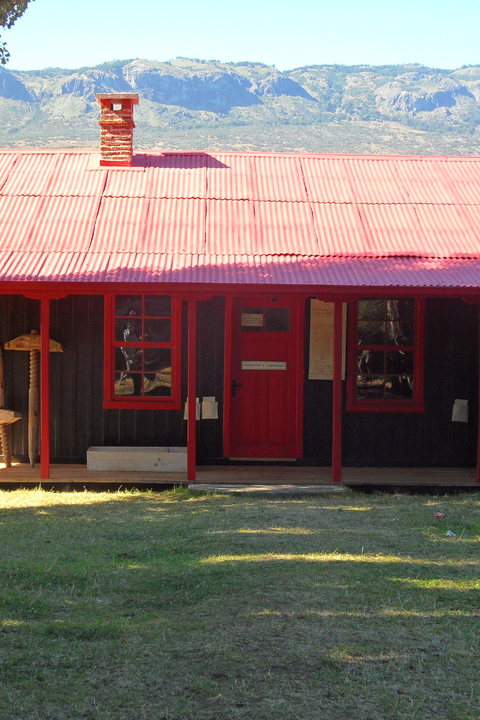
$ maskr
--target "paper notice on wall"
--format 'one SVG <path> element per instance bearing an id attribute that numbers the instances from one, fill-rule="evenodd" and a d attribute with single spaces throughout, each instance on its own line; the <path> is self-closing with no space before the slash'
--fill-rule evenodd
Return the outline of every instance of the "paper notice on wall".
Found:
<path id="1" fill-rule="evenodd" d="M 204 396 L 201 405 L 201 409 L 202 419 L 218 419 L 218 403 L 214 396 Z"/>
<path id="2" fill-rule="evenodd" d="M 332 380 L 334 359 L 333 355 L 334 343 L 334 303 L 312 299 L 310 303 L 310 326 L 309 349 L 309 362 L 308 379 Z M 342 379 L 345 379 L 345 351 L 346 329 L 346 305 L 344 302 L 342 317 Z"/>
<path id="3" fill-rule="evenodd" d="M 452 422 L 461 422 L 468 423 L 468 399 L 455 399 L 454 401 L 451 418 Z"/>
<path id="4" fill-rule="evenodd" d="M 200 420 L 200 400 L 197 396 L 196 401 L 196 420 Z M 188 420 L 188 398 L 185 403 L 184 410 L 184 420 Z"/>
<path id="5" fill-rule="evenodd" d="M 241 327 L 263 327 L 263 313 L 241 313 Z"/>

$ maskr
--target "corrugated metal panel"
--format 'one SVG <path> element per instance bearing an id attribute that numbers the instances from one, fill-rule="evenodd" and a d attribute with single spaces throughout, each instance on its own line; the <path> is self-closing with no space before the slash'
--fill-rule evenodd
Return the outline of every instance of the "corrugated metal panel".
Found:
<path id="1" fill-rule="evenodd" d="M 253 202 L 244 200 L 207 200 L 206 233 L 206 250 L 209 254 L 222 253 L 253 253 L 258 244 L 256 238 L 255 214 Z"/>
<path id="2" fill-rule="evenodd" d="M 35 249 L 41 248 L 48 253 L 55 251 L 85 251 L 89 249 L 92 239 L 100 197 L 46 197 L 39 208 L 33 224 L 29 231 L 28 245 Z"/>
<path id="3" fill-rule="evenodd" d="M 408 195 L 404 187 L 404 183 L 399 177 L 391 163 L 383 159 L 368 159 L 364 157 L 352 158 L 345 161 L 345 168 L 349 178 L 355 200 L 361 203 L 403 203 L 408 202 Z"/>
<path id="4" fill-rule="evenodd" d="M 256 197 L 256 188 L 253 158 L 247 155 L 238 154 L 238 155 L 214 153 L 207 168 L 207 198 L 248 200 Z"/>
<path id="5" fill-rule="evenodd" d="M 312 213 L 308 203 L 255 202 L 256 246 L 244 252 L 251 252 L 256 255 L 283 253 L 304 255 L 309 254 L 318 255 L 319 250 Z"/>
<path id="6" fill-rule="evenodd" d="M 17 160 L 17 155 L 12 153 L 0 153 L 0 195 L 2 192 L 3 186 L 4 186 L 16 160 Z"/>
<path id="7" fill-rule="evenodd" d="M 132 198 L 145 197 L 147 193 L 147 176 L 145 172 L 145 167 L 141 168 L 108 168 L 107 179 L 104 194 L 105 196 L 120 197 L 130 197 Z"/>
<path id="8" fill-rule="evenodd" d="M 262 201 L 300 202 L 308 199 L 299 158 L 287 156 L 283 157 L 274 155 L 253 157 L 255 180 L 255 188 L 256 194 L 254 199 Z"/>
<path id="9" fill-rule="evenodd" d="M 82 255 L 79 259 L 78 263 L 79 273 L 81 281 L 88 281 L 87 278 L 92 281 L 97 282 L 105 282 L 110 281 L 117 282 L 122 282 L 121 275 L 119 272 L 109 275 L 110 266 L 114 257 L 120 264 L 126 253 L 90 252 Z"/>
<path id="10" fill-rule="evenodd" d="M 301 162 L 309 199 L 314 202 L 331 203 L 352 203 L 355 198 L 350 182 L 347 170 L 347 161 L 342 158 L 326 157 L 302 157 Z"/>
<path id="11" fill-rule="evenodd" d="M 90 282 L 98 280 L 93 273 L 85 272 L 85 262 L 87 258 L 96 257 L 83 252 L 50 252 L 45 258 L 40 271 L 44 280 L 86 282 Z M 106 257 L 102 255 L 102 263 L 105 263 Z M 38 253 L 30 253 L 34 262 L 33 256 Z M 36 277 L 35 272 L 32 279 Z"/>
<path id="12" fill-rule="evenodd" d="M 0 231 L 1 245 L 2 249 L 7 250 L 13 249 L 17 250 L 26 249 L 32 249 L 29 241 L 31 229 L 34 225 L 43 201 L 42 197 L 9 197 L 5 196 L 0 198 Z"/>
<path id="13" fill-rule="evenodd" d="M 100 194 L 103 188 L 105 181 L 106 169 L 98 167 L 98 155 L 90 153 L 65 153 L 59 156 L 59 161 L 51 177 L 46 191 L 48 195 L 57 196 L 92 196 Z"/>
<path id="14" fill-rule="evenodd" d="M 146 168 L 147 184 L 146 194 L 150 197 L 157 198 L 204 198 L 206 194 L 206 177 L 209 155 L 205 153 L 198 153 L 194 154 L 167 154 L 159 156 L 152 156 L 150 160 L 150 167 Z"/>
<path id="15" fill-rule="evenodd" d="M 446 178 L 441 172 L 441 163 L 436 159 L 423 158 L 418 160 L 410 159 L 405 160 L 391 158 L 391 166 L 395 169 L 407 192 L 409 201 L 415 203 L 452 204 L 456 203 L 456 198 Z"/>
<path id="16" fill-rule="evenodd" d="M 195 199 L 150 199 L 149 204 L 149 210 L 144 237 L 142 243 L 130 249 L 145 252 L 188 253 L 205 251 L 206 240 L 205 235 L 206 201 Z"/>
<path id="17" fill-rule="evenodd" d="M 57 166 L 62 160 L 63 154 L 24 153 L 19 156 L 11 173 L 2 188 L 1 194 L 6 195 L 20 195 L 24 196 L 33 195 L 42 195 L 47 193 L 49 185 L 55 172 Z"/>
<path id="18" fill-rule="evenodd" d="M 475 252 L 472 252 L 471 256 L 476 257 L 480 257 L 480 206 L 475 206 L 463 206 L 461 210 L 463 215 L 465 216 L 469 223 L 470 230 L 469 241 L 472 248 L 476 248 Z"/>
<path id="19" fill-rule="evenodd" d="M 25 281 L 29 281 L 33 279 L 37 279 L 42 280 L 50 278 L 44 276 L 42 269 L 46 261 L 46 253 L 22 252 L 12 252 L 6 262 L 3 270 L 4 276 L 10 280 Z"/>
<path id="20" fill-rule="evenodd" d="M 478 257 L 480 248 L 480 231 L 479 226 L 469 212 L 469 208 L 465 206 L 441 205 L 434 206 L 425 204 L 417 206 L 416 211 L 431 249 L 429 255 L 435 257 Z"/>
<path id="21" fill-rule="evenodd" d="M 103 197 L 101 203 L 90 248 L 91 253 L 100 252 L 130 252 L 140 247 L 143 242 L 149 199 L 141 198 L 119 198 Z"/>
<path id="22" fill-rule="evenodd" d="M 351 204 L 311 203 L 318 241 L 320 255 L 341 255 L 351 254 L 360 255 L 370 249 L 368 235 L 365 231 L 357 206 Z"/>
<path id="23" fill-rule="evenodd" d="M 362 205 L 361 210 L 364 220 L 364 226 L 368 234 L 368 250 L 361 254 L 377 256 L 392 255 L 434 255 L 433 249 L 427 239 L 420 223 L 414 205 Z"/>
<path id="24" fill-rule="evenodd" d="M 445 178 L 448 185 L 451 189 L 456 198 L 456 203 L 473 204 L 479 205 L 480 201 L 480 163 L 476 162 L 468 162 L 464 160 L 450 160 L 437 163 L 437 167 Z"/>

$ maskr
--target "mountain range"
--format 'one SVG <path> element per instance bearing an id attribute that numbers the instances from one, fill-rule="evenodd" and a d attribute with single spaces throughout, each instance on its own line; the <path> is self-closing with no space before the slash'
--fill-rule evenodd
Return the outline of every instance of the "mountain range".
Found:
<path id="1" fill-rule="evenodd" d="M 474 155 L 480 153 L 480 66 L 467 66 L 453 70 L 432 68 L 421 65 L 372 66 L 315 65 L 282 72 L 275 67 L 253 62 L 228 63 L 179 58 L 171 61 L 119 60 L 92 67 L 73 69 L 50 68 L 32 71 L 16 71 L 0 66 L 0 147 L 95 147 L 98 142 L 98 106 L 95 99 L 96 92 L 139 92 L 140 103 L 136 110 L 135 148 L 140 149 L 205 150 L 250 150 L 457 155 Z"/>

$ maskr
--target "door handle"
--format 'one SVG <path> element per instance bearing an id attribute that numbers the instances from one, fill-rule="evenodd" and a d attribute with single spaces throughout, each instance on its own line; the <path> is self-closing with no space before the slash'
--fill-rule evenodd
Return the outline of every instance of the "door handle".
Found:
<path id="1" fill-rule="evenodd" d="M 236 396 L 236 392 L 238 388 L 242 387 L 242 383 L 238 382 L 234 379 L 232 379 L 231 392 L 231 396 L 234 397 Z"/>

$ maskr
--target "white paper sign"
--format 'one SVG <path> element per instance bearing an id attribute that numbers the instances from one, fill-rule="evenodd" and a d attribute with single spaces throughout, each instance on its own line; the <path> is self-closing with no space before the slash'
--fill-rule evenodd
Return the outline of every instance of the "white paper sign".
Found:
<path id="1" fill-rule="evenodd" d="M 241 313 L 241 326 L 246 327 L 263 327 L 263 314 L 251 313 Z"/>
<path id="2" fill-rule="evenodd" d="M 454 402 L 452 412 L 452 416 L 451 420 L 454 422 L 468 422 L 468 399 L 455 399 Z"/>
<path id="3" fill-rule="evenodd" d="M 218 403 L 214 396 L 204 396 L 201 405 L 201 409 L 202 419 L 218 419 Z"/>
<path id="4" fill-rule="evenodd" d="M 196 401 L 196 420 L 200 420 L 200 400 L 197 396 Z M 188 397 L 187 399 L 184 408 L 184 420 L 188 420 Z"/>
<path id="5" fill-rule="evenodd" d="M 287 363 L 280 361 L 242 361 L 241 366 L 241 370 L 287 370 Z"/>

